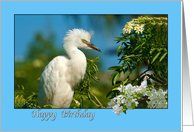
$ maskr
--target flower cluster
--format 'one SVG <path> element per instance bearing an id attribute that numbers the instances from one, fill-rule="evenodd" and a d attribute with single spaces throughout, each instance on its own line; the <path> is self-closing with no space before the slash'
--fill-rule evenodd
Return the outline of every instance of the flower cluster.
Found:
<path id="1" fill-rule="evenodd" d="M 140 24 L 135 24 L 135 22 L 133 21 L 129 21 L 131 22 L 126 22 L 128 23 L 124 26 L 123 31 L 123 33 L 128 33 L 128 35 L 131 31 L 132 30 L 133 30 L 137 33 L 142 33 L 144 29 L 145 24 L 144 26 L 144 24 L 138 25 Z"/>
<path id="2" fill-rule="evenodd" d="M 119 85 L 121 86 L 112 90 L 118 90 L 120 91 L 120 95 L 117 96 L 111 99 L 111 100 L 108 104 L 110 108 L 113 108 L 113 112 L 118 115 L 120 115 L 120 113 L 124 112 L 128 109 L 133 109 L 138 106 L 139 103 L 138 100 L 139 99 L 143 96 L 148 96 L 148 99 L 151 101 L 147 101 L 148 107 L 149 108 L 167 108 L 167 102 L 165 98 L 165 93 L 167 92 L 163 92 L 161 89 L 157 92 L 154 88 L 152 91 L 148 91 L 146 90 L 147 84 L 147 80 L 144 80 L 141 84 L 140 86 L 133 86 L 130 84 L 129 84 L 125 86 Z"/>
<path id="3" fill-rule="evenodd" d="M 127 33 L 130 34 L 133 29 L 136 33 L 140 34 L 138 33 L 143 33 L 145 24 L 148 25 L 146 24 L 150 25 L 151 24 L 153 26 L 157 25 L 159 27 L 164 26 L 162 27 L 167 27 L 168 23 L 168 19 L 165 17 L 146 17 L 141 16 L 141 17 L 136 18 L 138 19 L 134 19 L 126 24 L 123 29 L 123 33 Z"/>
<path id="4" fill-rule="evenodd" d="M 138 103 L 137 98 L 134 97 L 134 95 L 141 94 L 146 95 L 146 92 L 147 80 L 146 80 L 141 83 L 141 86 L 133 86 L 130 84 L 129 84 L 125 86 L 119 85 L 121 86 L 115 89 L 118 90 L 119 90 L 121 94 L 122 95 L 119 95 L 115 97 L 108 103 L 109 107 L 113 108 L 113 112 L 118 115 L 124 111 L 122 110 L 131 109 L 135 109 L 133 108 L 137 107 Z"/>
<path id="5" fill-rule="evenodd" d="M 165 98 L 165 94 L 168 92 L 165 92 L 161 89 L 158 90 L 160 91 L 156 91 L 154 88 L 150 93 L 151 93 L 149 97 L 147 98 L 151 100 L 148 102 L 147 100 L 148 106 L 148 108 L 167 108 L 167 102 Z"/>

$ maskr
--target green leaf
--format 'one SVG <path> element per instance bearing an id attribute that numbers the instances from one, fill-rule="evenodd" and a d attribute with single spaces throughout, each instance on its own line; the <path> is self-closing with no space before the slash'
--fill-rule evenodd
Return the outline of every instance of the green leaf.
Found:
<path id="1" fill-rule="evenodd" d="M 118 90 L 118 87 L 114 88 L 113 87 L 112 91 Z"/>
<path id="2" fill-rule="evenodd" d="M 145 43 L 144 41 L 143 43 L 137 46 L 132 52 L 136 51 L 137 49 L 142 47 Z"/>
<path id="3" fill-rule="evenodd" d="M 115 85 L 117 80 L 120 76 L 120 73 L 118 73 L 113 77 L 112 82 L 112 84 Z"/>
<path id="4" fill-rule="evenodd" d="M 129 63 L 127 63 L 128 70 L 131 72 L 132 72 L 132 69 Z"/>
<path id="5" fill-rule="evenodd" d="M 109 91 L 107 95 L 106 94 L 106 99 L 110 94 L 114 91 Z"/>
<path id="6" fill-rule="evenodd" d="M 117 39 L 113 41 L 118 41 L 118 42 L 122 41 L 122 37 L 114 37 Z"/>
<path id="7" fill-rule="evenodd" d="M 111 70 L 120 69 L 120 66 L 111 66 L 113 67 L 109 67 L 108 70 Z"/>
<path id="8" fill-rule="evenodd" d="M 156 48 L 154 48 L 150 50 L 150 54 L 152 54 L 154 50 L 155 52 Z"/>
<path id="9" fill-rule="evenodd" d="M 111 75 L 110 79 L 109 80 L 113 79 L 113 78 L 118 72 L 119 71 L 114 71 Z"/>
<path id="10" fill-rule="evenodd" d="M 126 47 L 121 49 L 117 52 L 118 54 L 118 58 L 126 49 Z"/>
<path id="11" fill-rule="evenodd" d="M 94 62 L 98 62 L 98 61 L 100 58 L 101 57 L 96 57 L 94 60 Z"/>
<path id="12" fill-rule="evenodd" d="M 144 65 L 144 63 L 141 58 L 140 56 L 138 59 L 138 61 L 142 64 L 140 65 Z"/>
<path id="13" fill-rule="evenodd" d="M 126 42 L 122 43 L 128 48 L 130 48 L 130 46 L 126 44 L 130 42 L 124 43 Z"/>
<path id="14" fill-rule="evenodd" d="M 127 77 L 127 79 L 123 81 L 123 85 L 125 85 L 125 84 L 129 79 Z"/>
<path id="15" fill-rule="evenodd" d="M 101 80 L 97 77 L 95 76 L 92 76 L 93 79 L 98 82 L 99 81 Z"/>
<path id="16" fill-rule="evenodd" d="M 24 86 L 22 85 L 21 84 L 22 90 L 25 90 Z"/>
<path id="17" fill-rule="evenodd" d="M 127 58 L 134 57 L 138 57 L 143 56 L 141 54 L 137 54 L 136 56 L 136 54 L 132 54 L 132 55 L 127 56 Z"/>
<path id="18" fill-rule="evenodd" d="M 154 61 L 158 58 L 161 53 L 160 51 L 159 53 L 157 53 L 155 57 L 153 59 L 151 63 L 152 65 Z"/>
<path id="19" fill-rule="evenodd" d="M 163 54 L 159 61 L 160 62 L 164 59 L 167 54 L 167 52 Z"/>
<path id="20" fill-rule="evenodd" d="M 117 49 L 117 54 L 121 48 L 123 44 L 120 44 Z"/>
<path id="21" fill-rule="evenodd" d="M 83 98 L 84 97 L 80 96 L 80 108 L 83 108 Z"/>

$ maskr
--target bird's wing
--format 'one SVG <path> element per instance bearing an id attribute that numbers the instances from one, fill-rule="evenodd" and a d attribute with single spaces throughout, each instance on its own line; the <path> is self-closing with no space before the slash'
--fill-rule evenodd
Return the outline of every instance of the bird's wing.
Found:
<path id="1" fill-rule="evenodd" d="M 62 79 L 65 80 L 65 76 L 61 76 L 65 73 L 66 73 L 68 67 L 67 64 L 68 58 L 65 56 L 57 56 L 51 61 L 50 62 L 45 68 L 40 78 L 39 84 L 38 99 L 38 105 L 42 107 L 44 105 L 49 104 L 53 97 L 55 90 Z"/>

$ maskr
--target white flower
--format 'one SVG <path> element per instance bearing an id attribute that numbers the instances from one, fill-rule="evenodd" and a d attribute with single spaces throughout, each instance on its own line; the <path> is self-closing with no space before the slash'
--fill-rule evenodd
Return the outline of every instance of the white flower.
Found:
<path id="1" fill-rule="evenodd" d="M 110 108 L 111 107 L 115 105 L 116 104 L 114 100 L 112 98 L 111 100 L 108 104 Z"/>
<path id="2" fill-rule="evenodd" d="M 136 102 L 137 99 L 132 99 L 131 101 L 132 103 Z"/>
<path id="3" fill-rule="evenodd" d="M 135 90 L 137 87 L 135 86 L 130 85 L 132 84 L 128 84 L 125 88 L 124 92 L 125 92 L 126 95 L 129 95 L 134 94 Z"/>
<path id="4" fill-rule="evenodd" d="M 124 88 L 129 89 L 131 89 L 133 86 L 130 84 L 129 84 Z"/>
<path id="5" fill-rule="evenodd" d="M 139 87 L 135 89 L 135 91 L 137 94 L 141 93 L 141 88 Z"/>
<path id="6" fill-rule="evenodd" d="M 140 86 L 132 86 L 131 84 L 125 85 L 127 86 L 119 85 L 121 86 L 117 88 L 121 93 L 121 94 L 117 96 L 112 99 L 111 100 L 108 104 L 112 109 L 113 107 L 113 112 L 118 115 L 123 112 L 124 109 L 122 108 L 130 109 L 128 110 L 133 109 L 135 108 L 133 107 L 137 107 L 139 103 L 139 102 L 136 100 L 141 98 L 143 93 L 143 96 L 147 95 L 150 101 L 146 101 L 148 105 L 147 107 L 150 108 L 167 108 L 167 104 L 168 104 L 165 98 L 165 94 L 167 94 L 167 91 L 163 91 L 162 89 L 159 89 L 157 92 L 156 89 L 152 89 L 152 91 L 146 91 L 147 85 L 147 80 L 144 80 L 141 84 Z"/>
<path id="7" fill-rule="evenodd" d="M 119 114 L 123 112 L 123 107 L 119 105 L 115 105 L 114 107 L 113 105 L 113 112 L 118 115 L 121 115 Z"/>
<path id="8" fill-rule="evenodd" d="M 129 21 L 131 22 L 127 22 L 123 29 L 123 33 L 129 33 L 130 35 L 131 30 L 133 30 L 137 33 L 142 33 L 144 29 L 143 27 L 146 26 L 144 24 L 138 25 L 140 24 L 135 24 L 135 22 L 133 21 Z"/>
<path id="9" fill-rule="evenodd" d="M 159 89 L 158 93 L 155 89 L 152 89 L 152 91 L 151 95 L 149 95 L 148 99 L 150 99 L 150 101 L 146 103 L 148 103 L 148 108 L 167 108 L 167 102 L 165 98 L 165 91 L 164 93 L 162 89 Z"/>
<path id="10" fill-rule="evenodd" d="M 167 90 L 165 91 L 163 91 L 163 93 L 164 95 L 168 93 Z"/>
<path id="11" fill-rule="evenodd" d="M 152 93 L 155 93 L 157 91 L 154 89 L 152 89 Z"/>
<path id="12" fill-rule="evenodd" d="M 135 104 L 137 107 L 138 103 L 136 100 L 138 99 L 133 99 L 133 96 L 128 95 L 127 97 L 126 95 L 126 99 L 124 101 L 125 104 L 128 109 L 133 109 L 132 106 L 132 104 Z"/>
<path id="13" fill-rule="evenodd" d="M 137 107 L 139 103 L 140 102 L 135 101 L 135 106 Z"/>
<path id="14" fill-rule="evenodd" d="M 118 105 L 114 105 L 116 106 L 113 106 L 113 111 L 115 114 L 120 115 L 120 113 L 118 111 Z"/>
<path id="15" fill-rule="evenodd" d="M 127 101 L 124 99 L 122 99 L 121 102 L 123 104 Z"/>
<path id="16" fill-rule="evenodd" d="M 126 104 L 126 108 L 130 110 L 131 108 L 132 110 L 131 103 L 130 102 Z"/>
<path id="17" fill-rule="evenodd" d="M 115 103 L 116 104 L 121 105 L 122 101 L 124 97 L 123 95 L 119 95 L 113 98 L 113 99 Z"/>
<path id="18" fill-rule="evenodd" d="M 145 80 L 141 83 L 141 87 L 144 87 L 142 88 L 147 87 L 147 80 Z"/>

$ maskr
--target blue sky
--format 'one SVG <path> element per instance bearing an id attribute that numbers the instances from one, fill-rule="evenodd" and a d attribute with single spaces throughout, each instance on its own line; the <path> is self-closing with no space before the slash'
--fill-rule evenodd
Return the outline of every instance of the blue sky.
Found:
<path id="1" fill-rule="evenodd" d="M 93 43 L 102 50 L 102 54 L 95 51 L 89 51 L 92 52 L 96 52 L 96 57 L 99 56 L 101 57 L 100 61 L 102 62 L 103 68 L 105 71 L 109 67 L 114 65 L 118 65 L 118 58 L 116 54 L 109 54 L 111 50 L 116 52 L 115 48 L 116 49 L 118 45 L 115 40 L 114 42 L 114 37 L 119 37 L 122 32 L 122 30 L 127 21 L 131 21 L 132 17 L 127 16 L 118 23 L 119 22 L 113 22 L 113 25 L 110 30 L 110 27 L 106 27 L 107 22 L 104 20 L 102 15 L 77 15 L 79 16 L 71 15 L 15 15 L 15 58 L 18 59 L 25 59 L 25 56 L 27 52 L 30 42 L 32 42 L 35 36 L 35 34 L 39 32 L 47 39 L 51 32 L 55 34 L 55 43 L 58 48 L 62 48 L 62 40 L 68 30 L 70 30 L 74 28 L 82 28 L 88 31 L 92 30 L 94 31 L 94 35 L 92 36 L 91 41 Z"/>

